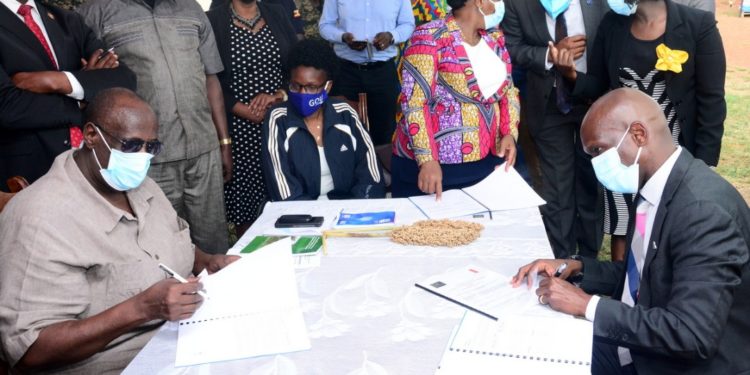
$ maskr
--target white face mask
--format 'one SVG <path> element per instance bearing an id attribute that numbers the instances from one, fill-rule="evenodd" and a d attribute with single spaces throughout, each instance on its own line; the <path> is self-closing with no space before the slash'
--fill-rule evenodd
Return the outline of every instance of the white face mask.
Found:
<path id="1" fill-rule="evenodd" d="M 490 14 L 486 14 L 482 11 L 481 7 L 478 7 L 479 12 L 483 15 L 484 19 L 485 26 L 484 30 L 488 30 L 496 28 L 502 21 L 504 17 L 505 11 L 505 6 L 504 1 L 498 1 L 490 0 L 493 4 L 495 9 L 494 13 Z"/>
<path id="2" fill-rule="evenodd" d="M 591 160 L 594 171 L 597 178 L 604 187 L 613 192 L 634 194 L 637 193 L 639 186 L 639 166 L 638 161 L 643 147 L 639 147 L 634 163 L 629 166 L 625 166 L 622 162 L 618 150 L 620 146 L 629 132 L 630 126 L 628 128 L 616 146 L 595 157 Z"/>
<path id="3" fill-rule="evenodd" d="M 97 131 L 104 142 L 105 146 L 110 150 L 110 155 L 107 169 L 103 168 L 96 154 L 96 149 L 92 150 L 95 159 L 104 180 L 109 186 L 118 191 L 127 191 L 137 188 L 145 180 L 150 165 L 150 161 L 154 155 L 146 152 L 139 152 L 127 153 L 111 148 L 108 144 L 99 128 L 94 126 Z"/>

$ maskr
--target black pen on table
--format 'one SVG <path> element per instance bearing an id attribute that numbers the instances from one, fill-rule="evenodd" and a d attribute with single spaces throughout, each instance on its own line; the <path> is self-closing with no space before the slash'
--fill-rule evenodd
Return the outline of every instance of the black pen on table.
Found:
<path id="1" fill-rule="evenodd" d="M 562 274 L 567 268 L 567 262 L 565 262 L 559 266 L 558 267 L 555 272 L 554 277 L 560 277 Z"/>
<path id="2" fill-rule="evenodd" d="M 159 263 L 159 268 L 161 269 L 181 283 L 188 283 L 188 281 L 170 268 L 162 263 Z M 198 294 L 204 298 L 208 298 L 207 293 L 203 290 L 198 290 L 197 293 Z"/>

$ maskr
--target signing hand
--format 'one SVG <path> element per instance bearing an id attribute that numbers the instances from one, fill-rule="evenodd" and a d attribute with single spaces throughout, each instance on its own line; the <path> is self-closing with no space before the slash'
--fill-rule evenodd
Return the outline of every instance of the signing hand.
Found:
<path id="1" fill-rule="evenodd" d="M 418 177 L 418 188 L 423 192 L 429 194 L 436 194 L 436 200 L 439 201 L 442 195 L 442 170 L 438 161 L 428 161 L 420 166 L 420 169 Z"/>
<path id="2" fill-rule="evenodd" d="M 166 279 L 158 282 L 139 294 L 135 297 L 141 313 L 149 320 L 164 320 L 175 321 L 189 318 L 200 306 L 203 300 L 201 296 L 196 292 L 202 288 L 202 286 L 196 277 L 190 277 L 187 283 L 181 283 L 173 278 Z"/>
<path id="3" fill-rule="evenodd" d="M 66 95 L 71 93 L 73 89 L 67 77 L 63 72 L 57 71 L 42 71 L 38 72 L 22 72 L 14 74 L 11 78 L 12 82 L 17 88 L 39 94 L 57 94 Z"/>
<path id="4" fill-rule="evenodd" d="M 114 52 L 114 50 L 105 53 L 102 49 L 98 49 L 90 56 L 88 60 L 84 59 L 81 59 L 82 65 L 82 70 L 112 69 L 119 66 L 119 58 Z"/>
<path id="5" fill-rule="evenodd" d="M 515 141 L 512 135 L 508 134 L 503 136 L 500 143 L 500 149 L 498 150 L 499 156 L 504 158 L 506 162 L 505 171 L 507 172 L 510 168 L 514 166 L 516 159 L 516 146 Z"/>
<path id="6" fill-rule="evenodd" d="M 348 45 L 350 49 L 357 51 L 361 51 L 365 49 L 367 46 L 367 42 L 361 41 L 355 41 L 354 36 L 352 33 L 344 33 L 342 36 L 342 42 L 343 42 Z"/>
<path id="7" fill-rule="evenodd" d="M 389 32 L 381 32 L 377 34 L 373 40 L 373 44 L 377 50 L 381 51 L 389 47 L 393 42 L 393 35 Z"/>
<path id="8" fill-rule="evenodd" d="M 534 277 L 538 274 L 544 275 L 548 277 L 552 277 L 555 275 L 556 271 L 563 263 L 567 263 L 567 267 L 559 277 L 564 280 L 568 278 L 570 275 L 579 273 L 582 268 L 582 264 L 580 261 L 567 259 L 568 260 L 558 259 L 543 260 L 539 259 L 518 269 L 518 273 L 511 280 L 513 287 L 519 287 L 525 278 L 527 279 L 527 287 L 532 288 Z"/>
<path id="9" fill-rule="evenodd" d="M 551 42 L 549 42 L 549 57 L 550 61 L 561 74 L 569 81 L 575 81 L 577 77 L 577 73 L 574 58 L 574 52 L 567 49 L 559 49 Z"/>
<path id="10" fill-rule="evenodd" d="M 554 310 L 569 314 L 576 316 L 585 316 L 586 308 L 591 297 L 582 290 L 561 278 L 544 278 L 540 283 L 536 293 L 539 298 L 540 303 L 547 304 Z"/>

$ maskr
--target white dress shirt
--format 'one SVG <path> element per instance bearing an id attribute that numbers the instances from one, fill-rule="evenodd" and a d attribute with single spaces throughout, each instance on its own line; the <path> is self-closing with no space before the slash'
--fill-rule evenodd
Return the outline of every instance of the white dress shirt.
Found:
<path id="1" fill-rule="evenodd" d="M 506 65 L 502 60 L 490 47 L 484 39 L 480 38 L 479 44 L 472 46 L 465 42 L 462 43 L 465 49 L 481 92 L 484 98 L 490 98 L 496 93 L 507 78 L 507 70 Z"/>
<path id="2" fill-rule="evenodd" d="M 33 8 L 31 12 L 32 17 L 41 30 L 43 35 L 49 46 L 56 65 L 59 66 L 54 47 L 47 33 L 45 25 L 35 3 L 35 0 L 29 0 L 25 3 Z M 72 92 L 67 94 L 67 96 L 80 101 L 84 99 L 84 90 L 80 83 L 71 72 L 63 71 L 69 81 L 72 88 Z M 22 4 L 16 0 L 0 0 L 0 2 L 12 12 L 24 23 L 24 17 L 17 13 Z"/>
<path id="3" fill-rule="evenodd" d="M 570 37 L 578 35 L 586 35 L 586 32 L 580 0 L 571 0 L 568 9 L 563 13 L 566 21 L 568 36 Z M 587 51 L 584 51 L 584 53 L 579 59 L 575 60 L 576 70 L 583 73 L 587 73 Z M 546 24 L 550 35 L 555 41 L 555 30 L 556 20 L 552 18 L 549 14 L 545 12 L 546 18 Z M 545 56 L 545 61 L 546 69 L 549 70 L 554 65 L 548 62 L 549 47 Z"/>
<path id="4" fill-rule="evenodd" d="M 678 146 L 674 152 L 644 185 L 639 192 L 641 197 L 650 204 L 650 208 L 647 213 L 646 220 L 646 225 L 643 244 L 643 252 L 644 256 L 636 260 L 636 265 L 641 275 L 650 243 L 651 233 L 662 195 L 670 174 L 681 152 L 681 147 Z M 586 307 L 585 318 L 594 323 L 597 306 L 600 300 L 599 296 L 593 295 Z M 622 366 L 628 364 L 633 361 L 630 357 L 629 350 L 625 349 L 627 353 L 620 354 Z M 623 357 L 627 359 L 623 362 Z"/>
<path id="5" fill-rule="evenodd" d="M 327 194 L 334 189 L 334 184 L 329 166 L 325 154 L 324 147 L 318 145 L 319 159 L 320 157 L 321 182 L 319 200 L 327 200 Z"/>

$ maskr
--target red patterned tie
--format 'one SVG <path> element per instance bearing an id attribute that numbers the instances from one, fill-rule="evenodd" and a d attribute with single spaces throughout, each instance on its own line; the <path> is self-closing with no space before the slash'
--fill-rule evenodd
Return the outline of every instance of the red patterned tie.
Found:
<path id="1" fill-rule="evenodd" d="M 51 49 L 41 29 L 32 17 L 32 6 L 23 3 L 16 12 L 23 17 L 25 23 L 41 44 L 48 56 L 54 66 L 55 70 L 59 69 Z M 77 149 L 83 140 L 83 137 L 81 129 L 74 125 L 70 127 L 70 136 L 71 146 Z"/>

